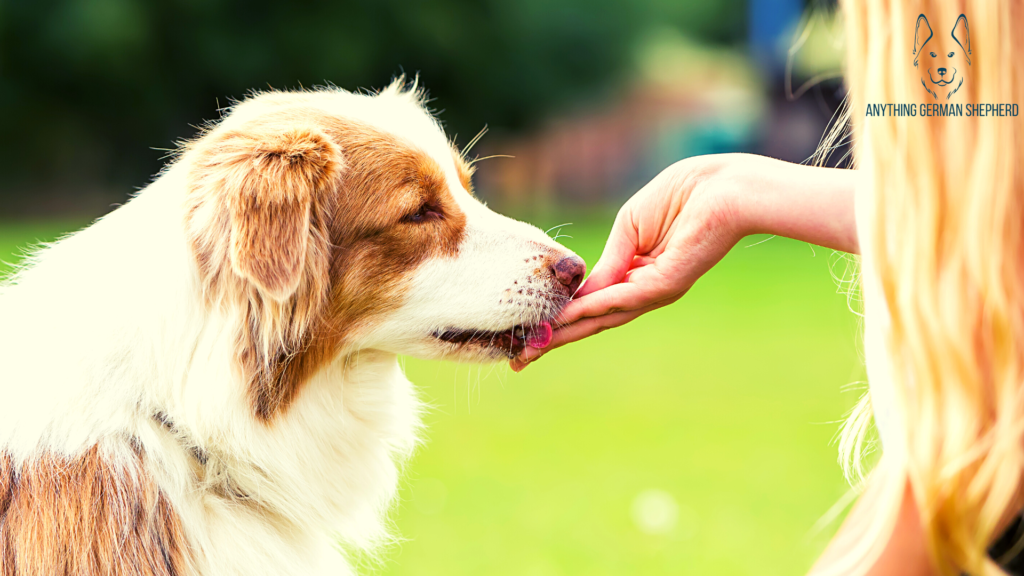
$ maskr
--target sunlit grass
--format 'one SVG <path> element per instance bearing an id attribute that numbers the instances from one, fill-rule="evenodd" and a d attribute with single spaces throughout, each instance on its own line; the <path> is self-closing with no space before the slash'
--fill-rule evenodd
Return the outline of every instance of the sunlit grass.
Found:
<path id="1" fill-rule="evenodd" d="M 484 367 L 406 360 L 407 373 L 434 407 L 427 416 L 429 440 L 409 465 L 394 522 L 404 541 L 387 552 L 379 572 L 390 575 L 477 575 L 796 574 L 807 568 L 829 535 L 810 533 L 811 527 L 845 490 L 832 441 L 839 420 L 857 397 L 839 390 L 843 385 L 863 379 L 857 353 L 856 321 L 828 273 L 828 251 L 778 238 L 745 249 L 756 240 L 745 241 L 678 303 L 623 327 L 555 352 L 518 376 L 503 366 Z M 0 223 L 0 260 L 14 261 L 16 249 L 76 228 L 67 222 Z M 563 242 L 593 264 L 599 254 L 609 221 L 562 228 Z M 537 222 L 543 229 L 565 221 Z"/>

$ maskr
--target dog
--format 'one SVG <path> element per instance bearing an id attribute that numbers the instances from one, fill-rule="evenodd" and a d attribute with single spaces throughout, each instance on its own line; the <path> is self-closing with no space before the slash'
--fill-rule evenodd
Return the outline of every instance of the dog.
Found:
<path id="1" fill-rule="evenodd" d="M 968 68 L 971 64 L 971 48 L 968 22 L 965 14 L 960 14 L 953 27 L 949 39 L 935 38 L 931 27 L 925 15 L 920 13 L 915 29 L 914 66 L 918 68 L 921 75 L 921 84 L 937 100 L 940 92 L 944 92 L 947 100 L 962 87 Z"/>
<path id="2" fill-rule="evenodd" d="M 473 195 L 471 167 L 425 108 L 421 89 L 399 80 L 376 94 L 331 89 L 257 94 L 242 102 L 182 148 L 157 178 L 128 202 L 85 229 L 38 250 L 0 288 L 0 396 L 0 575 L 274 575 L 354 574 L 350 555 L 388 542 L 386 513 L 395 494 L 400 466 L 418 443 L 421 406 L 395 355 L 491 362 L 515 356 L 526 344 L 542 347 L 551 341 L 551 323 L 576 290 L 586 270 L 582 260 L 535 227 L 494 213 Z"/>

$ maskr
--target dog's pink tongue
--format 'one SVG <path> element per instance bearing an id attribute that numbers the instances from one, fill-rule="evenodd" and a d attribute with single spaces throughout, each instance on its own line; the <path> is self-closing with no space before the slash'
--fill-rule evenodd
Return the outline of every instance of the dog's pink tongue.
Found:
<path id="1" fill-rule="evenodd" d="M 527 344 L 531 347 L 541 349 L 549 345 L 552 339 L 553 331 L 550 323 L 545 321 L 534 326 L 529 327 L 527 335 Z"/>

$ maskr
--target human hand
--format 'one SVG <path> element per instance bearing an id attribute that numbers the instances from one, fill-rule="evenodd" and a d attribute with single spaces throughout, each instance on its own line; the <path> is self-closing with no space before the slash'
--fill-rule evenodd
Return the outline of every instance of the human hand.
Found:
<path id="1" fill-rule="evenodd" d="M 809 167 L 749 154 L 724 154 L 689 158 L 670 166 L 634 195 L 619 211 L 604 250 L 592 272 L 560 316 L 551 343 L 542 350 L 528 347 L 509 363 L 516 372 L 549 351 L 607 329 L 623 325 L 645 313 L 678 300 L 746 234 L 765 232 L 794 238 L 849 252 L 857 252 L 853 199 L 857 172 L 850 170 Z"/>
<path id="2" fill-rule="evenodd" d="M 620 209 L 601 257 L 590 275 L 558 319 L 560 325 L 544 353 L 566 344 L 626 323 L 647 312 L 676 301 L 744 235 L 741 224 L 732 208 L 732 185 L 724 172 L 733 155 L 693 157 L 677 163 L 665 170 L 637 193 Z M 510 363 L 514 370 L 519 371 L 542 354 L 540 350 L 528 348 Z"/>

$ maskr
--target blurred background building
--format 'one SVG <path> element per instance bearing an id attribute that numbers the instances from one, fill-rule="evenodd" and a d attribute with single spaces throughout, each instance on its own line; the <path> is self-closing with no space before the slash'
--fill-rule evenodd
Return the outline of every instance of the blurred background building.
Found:
<path id="1" fill-rule="evenodd" d="M 411 0 L 274 2 L 267 0 L 0 0 L 0 217 L 42 212 L 94 215 L 125 199 L 158 172 L 168 149 L 252 89 L 310 87 L 329 83 L 348 89 L 384 87 L 396 74 L 419 75 L 449 133 L 464 145 L 486 125 L 490 132 L 471 153 L 481 157 L 504 155 L 481 164 L 477 186 L 481 195 L 505 210 L 618 203 L 666 165 L 693 154 L 746 150 L 799 162 L 809 157 L 842 97 L 834 6 L 827 2 L 806 3 L 801 0 L 436 0 Z"/>

